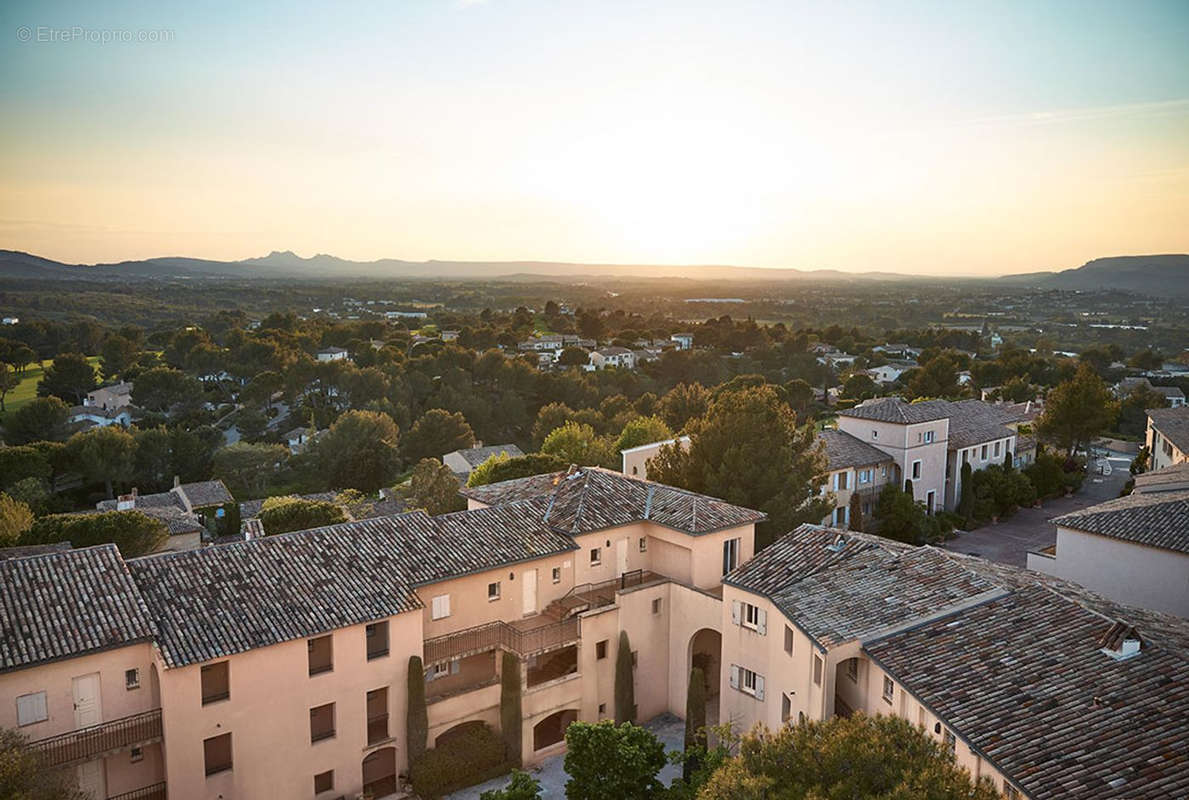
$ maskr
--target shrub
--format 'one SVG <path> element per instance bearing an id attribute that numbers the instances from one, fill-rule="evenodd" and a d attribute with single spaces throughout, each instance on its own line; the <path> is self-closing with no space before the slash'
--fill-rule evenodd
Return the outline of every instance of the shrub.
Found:
<path id="1" fill-rule="evenodd" d="M 30 529 L 20 536 L 18 544 L 25 545 L 70 542 L 75 549 L 108 543 L 116 544 L 124 558 L 131 558 L 151 553 L 163 546 L 170 536 L 164 523 L 139 511 L 125 511 L 114 511 L 90 514 L 62 514 L 43 517 L 35 521 Z"/>
<path id="2" fill-rule="evenodd" d="M 494 454 L 472 471 L 467 483 L 469 487 L 480 486 L 512 479 L 557 472 L 568 468 L 568 462 L 554 456 L 539 453 L 516 457 L 500 457 L 501 454 Z"/>
<path id="3" fill-rule="evenodd" d="M 540 796 L 541 787 L 539 782 L 526 772 L 517 769 L 512 771 L 512 776 L 508 785 L 500 789 L 489 790 L 481 793 L 480 800 L 537 800 Z"/>
<path id="4" fill-rule="evenodd" d="M 437 747 L 426 750 L 419 757 L 413 758 L 410 752 L 410 778 L 415 792 L 422 798 L 437 798 L 452 792 L 508 773 L 513 766 L 505 759 L 505 745 L 503 739 L 486 724 L 466 726 L 442 739 Z"/>
<path id="5" fill-rule="evenodd" d="M 266 498 L 258 517 L 267 535 L 272 535 L 314 528 L 345 522 L 347 518 L 342 509 L 332 502 L 305 499 L 292 496 Z"/>

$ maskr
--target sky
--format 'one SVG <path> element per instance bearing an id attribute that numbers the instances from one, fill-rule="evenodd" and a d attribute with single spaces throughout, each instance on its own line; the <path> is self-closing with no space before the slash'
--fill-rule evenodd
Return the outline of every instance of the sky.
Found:
<path id="1" fill-rule="evenodd" d="M 5 2 L 0 19 L 0 247 L 87 264 L 170 255 L 232 260 L 283 250 L 356 259 L 537 260 L 600 263 L 720 264 L 951 275 L 989 275 L 1073 267 L 1098 256 L 1189 251 L 1189 1 L 978 2 L 708 2 L 536 0 L 399 0 L 395 2 Z"/>

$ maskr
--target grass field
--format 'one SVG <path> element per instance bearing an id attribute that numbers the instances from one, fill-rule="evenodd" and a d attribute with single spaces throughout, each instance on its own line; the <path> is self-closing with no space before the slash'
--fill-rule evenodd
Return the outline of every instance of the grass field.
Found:
<path id="1" fill-rule="evenodd" d="M 32 364 L 26 370 L 19 385 L 8 393 L 5 399 L 5 408 L 7 412 L 15 411 L 27 404 L 37 397 L 37 385 L 44 373 L 43 366 Z M 88 362 L 98 370 L 100 360 L 98 356 L 88 357 Z M 44 363 L 44 367 L 49 367 L 53 363 L 52 359 L 47 359 Z"/>

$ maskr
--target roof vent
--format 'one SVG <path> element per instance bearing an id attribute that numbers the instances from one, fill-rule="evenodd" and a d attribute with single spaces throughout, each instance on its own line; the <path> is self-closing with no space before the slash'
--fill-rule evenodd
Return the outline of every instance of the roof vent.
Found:
<path id="1" fill-rule="evenodd" d="M 846 544 L 844 537 L 840 534 L 836 538 L 832 544 L 826 546 L 826 549 L 835 552 L 841 552 L 844 548 Z"/>
<path id="2" fill-rule="evenodd" d="M 1099 638 L 1098 642 L 1103 653 L 1117 660 L 1122 660 L 1132 658 L 1140 653 L 1143 645 L 1142 638 L 1134 627 L 1121 622 L 1116 622 Z"/>

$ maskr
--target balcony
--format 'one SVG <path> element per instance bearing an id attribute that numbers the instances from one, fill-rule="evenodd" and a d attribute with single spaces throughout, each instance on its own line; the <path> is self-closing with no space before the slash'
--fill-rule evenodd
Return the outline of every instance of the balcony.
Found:
<path id="1" fill-rule="evenodd" d="M 651 583 L 662 582 L 669 580 L 666 576 L 646 570 L 635 570 L 625 573 L 617 578 L 601 582 L 583 584 L 576 586 L 564 596 L 555 602 L 565 617 L 591 609 L 613 604 L 619 591 Z"/>
<path id="2" fill-rule="evenodd" d="M 107 800 L 166 800 L 166 782 L 162 782 L 117 795 L 108 797 Z"/>
<path id="3" fill-rule="evenodd" d="M 578 619 L 574 617 L 552 622 L 541 616 L 511 624 L 501 621 L 496 621 L 425 640 L 424 645 L 424 662 L 426 666 L 496 649 L 507 650 L 517 654 L 523 658 L 578 641 L 580 637 Z"/>
<path id="4" fill-rule="evenodd" d="M 90 760 L 124 749 L 156 742 L 162 739 L 161 710 L 154 710 L 114 720 L 94 726 L 31 742 L 30 747 L 41 755 L 48 766 L 63 766 Z"/>

